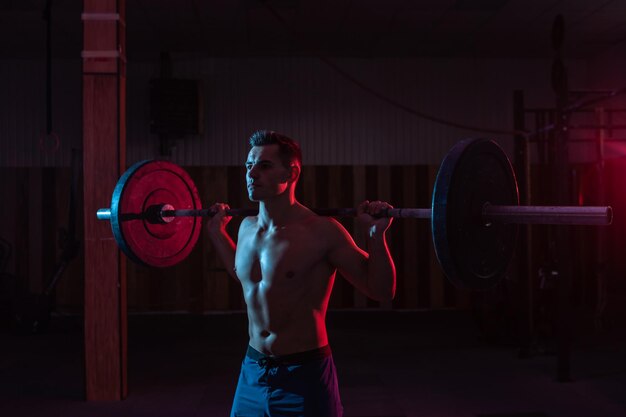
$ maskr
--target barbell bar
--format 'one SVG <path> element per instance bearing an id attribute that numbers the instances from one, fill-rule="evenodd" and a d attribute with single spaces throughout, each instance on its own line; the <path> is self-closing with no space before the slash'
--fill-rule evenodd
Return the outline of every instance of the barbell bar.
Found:
<path id="1" fill-rule="evenodd" d="M 485 139 L 465 139 L 456 144 L 445 157 L 438 172 L 433 193 L 431 208 L 394 208 L 380 214 L 384 217 L 430 219 L 435 252 L 445 274 L 452 283 L 459 288 L 482 289 L 491 287 L 503 278 L 514 252 L 518 224 L 607 225 L 612 223 L 612 209 L 608 206 L 520 206 L 514 171 L 506 154 L 495 142 Z M 176 164 L 164 161 L 142 161 L 135 164 L 122 175 L 114 190 L 110 207 L 97 210 L 97 219 L 110 221 L 117 244 L 129 258 L 138 263 L 150 266 L 165 267 L 174 265 L 186 258 L 197 241 L 201 227 L 200 218 L 216 214 L 209 209 L 202 209 L 196 186 L 186 172 Z M 342 217 L 356 216 L 356 208 L 329 208 L 312 210 L 319 215 Z M 252 216 L 258 214 L 258 209 L 236 208 L 227 210 L 228 216 Z"/>
<path id="2" fill-rule="evenodd" d="M 561 225 L 610 225 L 612 221 L 612 208 L 608 206 L 511 206 L 493 205 L 486 203 L 483 207 L 481 217 L 486 226 L 495 222 L 501 223 Z M 165 204 L 149 207 L 143 218 L 152 223 L 169 223 L 177 217 L 211 217 L 217 213 L 209 209 L 174 209 Z M 432 209 L 424 208 L 394 208 L 381 211 L 378 217 L 432 219 Z M 344 217 L 354 217 L 358 214 L 356 208 L 313 208 L 312 211 L 321 216 Z M 258 215 L 258 209 L 250 208 L 237 208 L 225 210 L 228 216 L 245 217 Z M 97 211 L 97 219 L 102 220 L 110 220 L 111 213 L 110 208 L 102 208 Z M 141 214 L 134 217 L 139 220 Z M 133 216 L 127 216 L 128 220 Z"/>

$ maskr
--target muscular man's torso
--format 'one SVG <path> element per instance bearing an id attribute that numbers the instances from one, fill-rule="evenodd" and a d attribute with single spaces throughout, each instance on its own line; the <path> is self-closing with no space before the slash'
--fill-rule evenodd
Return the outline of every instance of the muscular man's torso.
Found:
<path id="1" fill-rule="evenodd" d="M 307 211 L 299 214 L 297 221 L 272 229 L 265 229 L 259 225 L 258 217 L 249 217 L 242 222 L 235 257 L 235 269 L 242 286 L 248 312 L 250 345 L 261 352 L 272 355 L 282 355 L 314 349 L 328 344 L 325 323 L 325 315 L 336 271 L 328 262 L 329 241 L 325 233 L 331 225 L 329 220 Z"/>

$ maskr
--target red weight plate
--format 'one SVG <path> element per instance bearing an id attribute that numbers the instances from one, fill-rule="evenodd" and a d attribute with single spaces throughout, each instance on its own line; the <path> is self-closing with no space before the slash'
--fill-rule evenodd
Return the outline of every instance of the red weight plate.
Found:
<path id="1" fill-rule="evenodd" d="M 123 176 L 124 182 L 118 197 L 117 213 L 120 220 L 119 226 L 126 248 L 125 252 L 134 260 L 150 266 L 165 267 L 175 265 L 187 257 L 197 242 L 201 229 L 201 217 L 177 217 L 169 223 L 155 224 L 148 222 L 142 215 L 151 205 L 169 204 L 176 209 L 201 209 L 201 204 L 195 184 L 186 172 L 176 164 L 165 161 L 150 161 L 142 164 L 128 176 Z"/>

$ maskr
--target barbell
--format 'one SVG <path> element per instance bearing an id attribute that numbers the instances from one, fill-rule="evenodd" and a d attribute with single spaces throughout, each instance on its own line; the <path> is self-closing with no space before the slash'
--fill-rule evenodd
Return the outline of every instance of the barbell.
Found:
<path id="1" fill-rule="evenodd" d="M 388 217 L 430 219 L 435 252 L 446 276 L 457 288 L 484 289 L 491 287 L 503 278 L 514 253 L 518 224 L 610 225 L 612 220 L 612 209 L 608 206 L 520 206 L 516 178 L 511 164 L 505 153 L 496 142 L 486 139 L 466 139 L 457 143 L 444 158 L 435 181 L 431 208 L 392 208 L 381 214 Z M 142 265 L 164 267 L 175 265 L 187 257 L 197 242 L 201 229 L 201 218 L 216 214 L 208 209 L 202 209 L 197 189 L 189 175 L 178 165 L 165 161 L 146 160 L 134 164 L 120 178 L 115 187 L 109 207 L 97 210 L 97 219 L 109 220 L 116 243 L 128 258 Z M 355 208 L 332 208 L 328 209 L 313 209 L 318 215 L 343 217 L 356 215 Z M 258 209 L 228 209 L 227 214 L 233 216 L 250 216 L 258 214 Z"/>

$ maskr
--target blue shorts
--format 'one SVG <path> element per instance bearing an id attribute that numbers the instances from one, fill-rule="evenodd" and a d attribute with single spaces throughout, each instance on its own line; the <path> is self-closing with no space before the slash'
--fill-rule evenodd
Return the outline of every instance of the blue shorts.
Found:
<path id="1" fill-rule="evenodd" d="M 321 348 L 305 352 L 275 357 L 265 355 L 250 347 L 243 361 L 230 417 L 277 417 L 300 416 L 323 417 L 341 417 L 343 412 L 338 389 L 336 370 L 329 345 Z"/>

